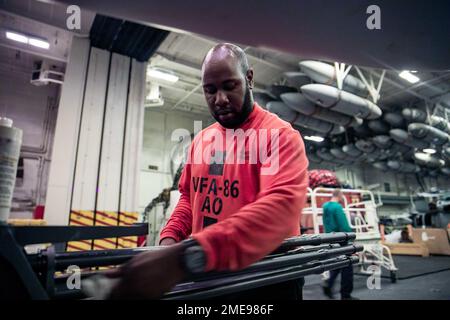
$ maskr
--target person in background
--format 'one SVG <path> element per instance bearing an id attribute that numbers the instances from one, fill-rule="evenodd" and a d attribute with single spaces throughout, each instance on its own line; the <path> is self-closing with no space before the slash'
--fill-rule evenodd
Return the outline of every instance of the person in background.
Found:
<path id="1" fill-rule="evenodd" d="M 323 205 L 323 220 L 324 230 L 326 233 L 337 232 L 353 232 L 348 222 L 342 206 L 339 202 L 343 202 L 343 192 L 339 189 L 334 189 L 331 200 Z M 323 288 L 324 293 L 328 298 L 334 299 L 333 290 L 333 286 L 337 277 L 341 272 L 341 289 L 340 291 L 342 300 L 357 300 L 357 298 L 351 296 L 353 289 L 353 266 L 349 266 L 344 268 L 330 271 L 330 275 L 329 279 L 325 281 Z"/>
<path id="2" fill-rule="evenodd" d="M 413 243 L 413 240 L 411 238 L 410 225 L 407 225 L 409 226 L 404 227 L 401 232 L 401 236 L 400 243 Z"/>

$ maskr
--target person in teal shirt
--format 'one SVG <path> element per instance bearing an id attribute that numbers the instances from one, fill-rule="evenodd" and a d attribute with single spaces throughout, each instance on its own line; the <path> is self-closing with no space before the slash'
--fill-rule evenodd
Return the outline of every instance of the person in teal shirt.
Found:
<path id="1" fill-rule="evenodd" d="M 331 200 L 323 205 L 323 218 L 324 232 L 328 233 L 335 232 L 351 232 L 353 231 L 350 226 L 341 204 L 340 203 L 344 198 L 342 191 L 339 189 L 334 189 Z M 356 298 L 352 297 L 351 293 L 353 290 L 353 267 L 351 264 L 350 266 L 340 269 L 330 271 L 330 276 L 328 280 L 326 280 L 323 289 L 325 295 L 332 299 L 334 298 L 332 288 L 337 277 L 341 272 L 341 289 L 340 291 L 342 300 L 355 300 Z"/>

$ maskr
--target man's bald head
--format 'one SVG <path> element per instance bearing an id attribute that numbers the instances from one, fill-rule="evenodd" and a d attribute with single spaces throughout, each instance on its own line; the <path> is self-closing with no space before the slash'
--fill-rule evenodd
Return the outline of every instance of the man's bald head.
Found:
<path id="1" fill-rule="evenodd" d="M 253 85 L 253 70 L 249 68 L 247 58 L 245 53 L 242 49 L 235 45 L 227 43 L 222 43 L 213 47 L 207 54 L 204 59 L 202 67 L 202 84 L 207 104 L 213 117 L 224 127 L 229 128 L 235 128 L 242 124 L 248 117 L 253 109 L 253 97 L 252 93 Z"/>
<path id="2" fill-rule="evenodd" d="M 230 59 L 228 58 L 235 59 L 240 65 L 240 69 L 244 77 L 249 69 L 248 59 L 243 49 L 238 46 L 230 43 L 219 43 L 209 50 L 204 59 L 202 65 L 202 69 L 209 61 L 219 59 Z"/>

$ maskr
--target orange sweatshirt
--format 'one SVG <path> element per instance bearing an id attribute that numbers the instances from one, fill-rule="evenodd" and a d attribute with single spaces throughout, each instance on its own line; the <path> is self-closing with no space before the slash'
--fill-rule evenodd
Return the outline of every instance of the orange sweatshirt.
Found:
<path id="1" fill-rule="evenodd" d="M 246 121 L 235 132 L 216 123 L 201 131 L 195 138 L 190 148 L 189 158 L 180 179 L 179 189 L 181 197 L 169 220 L 160 235 L 160 239 L 171 238 L 180 241 L 192 235 L 205 250 L 207 261 L 206 270 L 236 270 L 244 268 L 260 259 L 277 248 L 284 239 L 299 234 L 300 214 L 305 203 L 308 183 L 307 167 L 308 163 L 303 142 L 299 133 L 288 123 L 262 108 L 255 103 L 254 109 Z M 246 138 L 239 140 L 239 132 Z"/>

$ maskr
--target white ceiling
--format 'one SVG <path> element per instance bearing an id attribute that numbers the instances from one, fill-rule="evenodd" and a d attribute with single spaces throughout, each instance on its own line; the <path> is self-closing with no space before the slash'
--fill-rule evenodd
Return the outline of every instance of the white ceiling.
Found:
<path id="1" fill-rule="evenodd" d="M 64 5 L 52 0 L 0 0 L 0 10 L 8 11 L 10 13 L 14 14 L 60 28 L 67 31 L 66 21 L 69 16 L 67 9 L 68 5 Z M 83 8 L 80 12 L 80 30 L 71 30 L 71 32 L 85 35 L 89 34 L 92 23 L 95 17 L 95 13 L 87 10 Z"/>
<path id="2" fill-rule="evenodd" d="M 379 17 L 379 26 L 375 29 L 370 28 L 371 13 L 374 4 L 372 0 L 347 0 L 343 1 L 327 0 L 276 1 L 272 0 L 233 0 L 223 1 L 197 0 L 193 1 L 179 0 L 126 1 L 122 0 L 56 0 L 69 4 L 75 4 L 102 14 L 126 20 L 158 27 L 168 30 L 199 34 L 236 43 L 241 43 L 260 48 L 270 48 L 299 55 L 305 55 L 309 58 L 331 60 L 379 68 L 384 68 L 387 63 L 402 69 L 437 70 L 450 70 L 450 1 L 377 0 L 376 5 Z"/>
<path id="3" fill-rule="evenodd" d="M 181 109 L 193 112 L 208 113 L 200 84 L 201 68 L 202 59 L 209 49 L 220 41 L 195 35 L 171 32 L 159 48 L 154 56 L 149 61 L 149 66 L 170 70 L 181 78 L 176 84 L 163 83 L 161 91 L 163 97 L 166 102 L 164 108 L 175 109 Z M 388 69 L 381 90 L 381 96 L 380 105 L 387 108 L 404 107 L 412 104 L 423 108 L 426 101 L 431 106 L 438 102 L 445 104 L 450 107 L 450 72 L 420 72 L 416 74 L 422 79 L 419 83 L 412 85 L 398 76 L 399 70 Z M 264 91 L 268 85 L 276 83 L 283 83 L 283 72 L 290 71 L 299 71 L 298 62 L 303 59 L 307 58 L 279 52 L 242 46 L 246 51 L 251 66 L 254 70 L 256 85 L 255 91 Z M 376 83 L 382 70 L 361 68 L 367 77 L 371 72 Z M 352 68 L 351 73 L 357 76 L 356 72 Z"/>
<path id="4" fill-rule="evenodd" d="M 150 60 L 149 65 L 171 70 L 179 76 L 181 80 L 174 84 L 162 84 L 161 92 L 165 102 L 164 108 L 185 110 L 191 112 L 208 113 L 200 84 L 200 72 L 202 60 L 207 51 L 220 40 L 192 34 L 171 32 Z M 0 32 L 0 50 L 9 50 L 26 52 L 32 55 L 46 57 L 56 63 L 66 61 L 73 32 L 67 30 L 65 26 L 67 15 L 66 11 L 67 5 L 58 4 L 53 1 L 21 0 L 0 0 L 0 31 L 11 29 L 49 39 L 51 46 L 49 50 L 28 47 L 5 38 L 4 32 Z M 424 105 L 426 101 L 430 105 L 439 102 L 450 107 L 450 72 L 418 72 L 421 82 L 412 85 L 397 76 L 400 70 L 393 70 L 386 64 L 388 70 L 381 91 L 380 105 L 386 107 L 404 107 L 410 104 Z M 268 85 L 276 83 L 283 83 L 283 72 L 290 71 L 299 71 L 298 62 L 303 59 L 309 59 L 313 57 L 300 56 L 264 49 L 241 45 L 248 55 L 250 65 L 254 69 L 256 85 L 255 91 L 264 91 Z M 82 9 L 81 29 L 75 32 L 87 35 L 96 13 Z M 369 70 L 375 75 L 381 74 L 381 70 L 366 69 L 366 75 Z M 356 74 L 353 68 L 351 73 Z"/>
<path id="5" fill-rule="evenodd" d="M 26 52 L 30 54 L 35 54 L 36 56 L 45 57 L 53 61 L 67 62 L 67 60 L 72 37 L 71 33 L 49 25 L 16 15 L 0 11 L 0 47 L 3 49 L 17 50 L 22 52 Z M 50 46 L 49 49 L 38 48 L 30 45 L 14 41 L 6 38 L 6 31 L 13 31 L 27 35 L 45 39 L 49 42 Z"/>
<path id="6" fill-rule="evenodd" d="M 66 12 L 67 6 L 47 0 L 0 0 L 0 50 L 5 48 L 25 52 L 29 54 L 49 59 L 53 62 L 66 62 L 68 57 L 72 37 L 75 33 L 79 36 L 88 36 L 93 21 L 96 13 L 85 10 L 80 10 L 80 30 L 68 30 L 66 24 L 67 19 L 70 15 Z M 7 30 L 16 31 L 27 35 L 47 39 L 51 47 L 47 50 L 16 42 L 6 38 L 5 31 Z"/>

